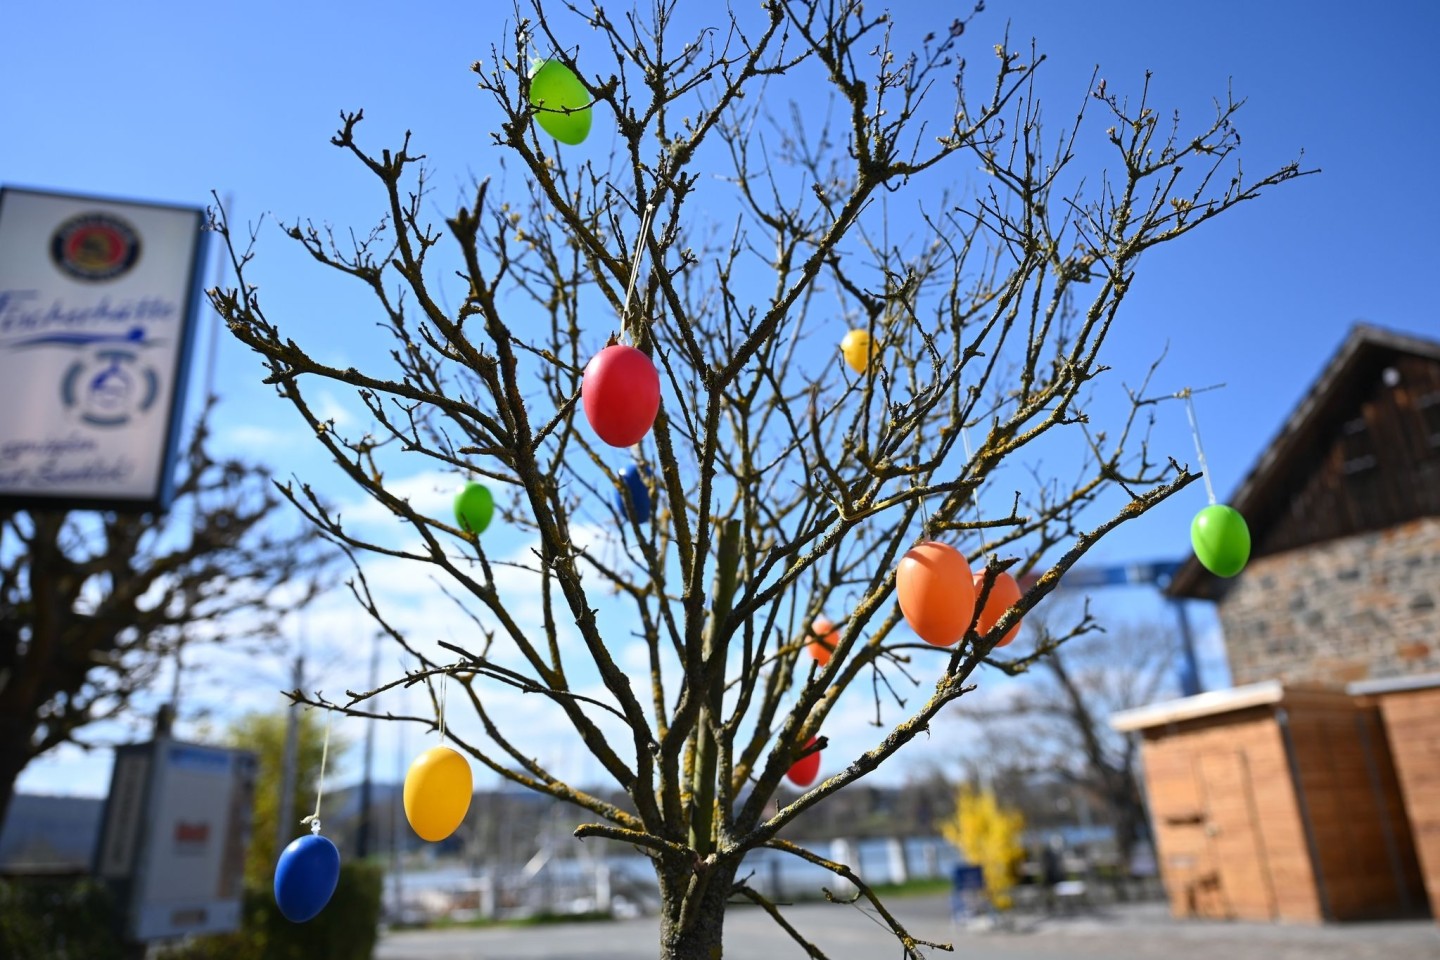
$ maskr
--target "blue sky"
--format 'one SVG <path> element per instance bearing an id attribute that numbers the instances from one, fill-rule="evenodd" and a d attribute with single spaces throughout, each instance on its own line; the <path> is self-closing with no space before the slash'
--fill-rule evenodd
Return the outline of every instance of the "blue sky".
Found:
<path id="1" fill-rule="evenodd" d="M 1110 346 L 1108 362 L 1129 382 L 1168 349 L 1156 384 L 1163 389 L 1226 384 L 1196 399 L 1213 481 L 1221 500 L 1235 488 L 1354 322 L 1362 320 L 1421 335 L 1440 336 L 1429 280 L 1440 260 L 1440 182 L 1427 171 L 1440 152 L 1440 80 L 1432 67 L 1440 15 L 1437 4 L 1385 3 L 1363 11 L 1341 2 L 1213 2 L 1202 4 L 993 0 L 967 30 L 968 56 L 982 70 L 1008 22 L 1012 44 L 1035 44 L 1049 58 L 1039 75 L 1051 122 L 1063 123 L 1078 104 L 1097 63 L 1111 91 L 1137 93 L 1148 68 L 1153 106 L 1197 119 L 1229 88 L 1249 102 L 1238 118 L 1246 169 L 1255 174 L 1297 158 L 1324 172 L 1284 186 L 1148 258 Z M 262 214 L 365 226 L 380 210 L 370 179 L 328 143 L 341 109 L 365 108 L 368 143 L 392 143 L 407 128 L 430 159 L 441 204 L 475 177 L 499 173 L 489 134 L 499 120 L 475 86 L 468 65 L 505 39 L 506 5 L 473 3 L 382 4 L 378 3 L 102 4 L 16 4 L 6 15 L 7 41 L 0 68 L 0 183 L 177 203 L 206 204 L 212 189 L 232 198 L 238 221 Z M 222 394 L 221 436 L 232 450 L 272 458 L 283 449 L 282 472 L 323 475 L 317 445 L 276 445 L 296 424 L 258 382 L 259 363 L 234 341 L 221 340 L 215 388 Z M 307 333 L 343 353 L 356 301 L 316 270 L 271 226 L 262 233 L 258 277 L 267 301 L 300 314 Z M 1102 543 L 1091 555 L 1097 563 L 1179 557 L 1188 549 L 1187 522 L 1205 499 L 1200 485 Z M 351 674 L 368 657 L 369 628 L 356 616 L 336 608 L 301 623 L 322 669 Z M 108 757 L 79 758 L 68 752 L 27 771 L 22 788 L 103 793 Z M 1156 442 L 1183 462 L 1194 460 L 1183 408 L 1174 403 L 1164 410 Z M 1099 598 L 1116 617 L 1166 616 L 1149 592 L 1126 590 Z M 281 669 L 262 664 L 246 675 L 244 704 L 272 703 Z M 901 27 L 918 30 L 941 25 L 919 0 L 892 5 Z M 698 18 L 714 6 L 681 0 L 681 18 Z M 599 40 L 572 27 L 567 37 L 583 49 Z M 555 762 L 584 764 L 556 739 Z M 1213 617 L 1197 608 L 1196 623 L 1213 634 Z M 914 763 L 944 761 L 938 748 Z"/>

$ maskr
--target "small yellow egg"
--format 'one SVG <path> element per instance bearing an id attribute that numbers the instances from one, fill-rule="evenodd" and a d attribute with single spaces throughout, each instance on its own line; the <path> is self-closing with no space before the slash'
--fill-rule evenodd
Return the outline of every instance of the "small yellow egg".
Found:
<path id="1" fill-rule="evenodd" d="M 407 818 L 415 833 L 425 840 L 435 842 L 446 839 L 460 826 L 469 808 L 473 791 L 473 780 L 470 765 L 459 753 L 448 747 L 438 746 L 425 751 L 414 760 L 406 775 L 403 792 L 403 803 Z"/>
<path id="2" fill-rule="evenodd" d="M 848 331 L 841 342 L 841 348 L 844 358 L 848 365 L 858 373 L 864 373 L 868 366 L 872 350 L 872 341 L 870 335 L 866 330 L 856 330 Z"/>

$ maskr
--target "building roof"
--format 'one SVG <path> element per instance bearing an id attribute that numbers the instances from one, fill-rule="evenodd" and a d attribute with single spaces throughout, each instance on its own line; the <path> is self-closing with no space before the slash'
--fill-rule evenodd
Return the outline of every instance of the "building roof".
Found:
<path id="1" fill-rule="evenodd" d="M 1131 732 L 1258 707 L 1303 701 L 1315 704 L 1332 704 L 1338 700 L 1348 701 L 1347 694 L 1334 688 L 1311 686 L 1288 686 L 1277 680 L 1270 680 L 1233 688 L 1213 691 L 1118 712 L 1110 716 L 1110 726 L 1120 732 Z"/>
<path id="2" fill-rule="evenodd" d="M 75 797 L 16 794 L 12 799 L 8 814 L 0 831 L 0 873 L 12 874 L 59 871 L 86 871 L 90 869 L 104 803 L 101 799 Z"/>
<path id="3" fill-rule="evenodd" d="M 1229 500 L 1224 501 L 1241 513 L 1249 523 L 1254 544 L 1291 489 L 1293 478 L 1287 467 L 1315 446 L 1330 441 L 1338 419 L 1348 415 L 1357 383 L 1398 355 L 1409 355 L 1440 362 L 1440 342 L 1389 330 L 1367 324 L 1356 324 L 1335 354 Z M 1169 596 L 1216 599 L 1226 582 L 1208 572 L 1192 554 L 1181 567 L 1165 591 Z"/>
<path id="4" fill-rule="evenodd" d="M 1427 674 L 1362 680 L 1351 683 L 1346 688 L 1348 693 L 1358 696 L 1394 694 L 1432 689 L 1440 687 L 1440 672 Z"/>

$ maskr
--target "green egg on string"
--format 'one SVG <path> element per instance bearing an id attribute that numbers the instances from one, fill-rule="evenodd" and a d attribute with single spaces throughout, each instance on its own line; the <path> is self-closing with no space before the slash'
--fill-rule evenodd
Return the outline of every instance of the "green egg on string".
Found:
<path id="1" fill-rule="evenodd" d="M 529 102 L 536 108 L 535 118 L 540 127 L 561 143 L 577 146 L 589 136 L 593 118 L 590 93 L 573 71 L 556 59 L 546 59 L 531 69 Z"/>
<path id="2" fill-rule="evenodd" d="M 455 497 L 454 512 L 457 525 L 462 529 L 478 536 L 490 525 L 494 511 L 493 495 L 485 485 L 473 481 L 466 484 Z"/>
<path id="3" fill-rule="evenodd" d="M 1242 571 L 1248 561 L 1251 549 L 1251 538 L 1245 518 L 1231 506 L 1220 504 L 1210 504 L 1194 516 L 1191 526 L 1191 541 L 1196 557 L 1206 569 L 1217 576 L 1225 578 L 1233 577 Z"/>

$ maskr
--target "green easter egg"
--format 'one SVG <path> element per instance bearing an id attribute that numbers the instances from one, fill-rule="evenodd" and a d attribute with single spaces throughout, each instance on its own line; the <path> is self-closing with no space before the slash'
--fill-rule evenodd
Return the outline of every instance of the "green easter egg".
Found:
<path id="1" fill-rule="evenodd" d="M 471 531 L 477 535 L 483 532 L 489 525 L 493 516 L 494 506 L 492 494 L 484 485 L 470 481 L 457 495 L 454 502 L 454 509 L 457 525 L 463 530 Z"/>
<path id="2" fill-rule="evenodd" d="M 532 71 L 530 87 L 530 103 L 537 108 L 536 120 L 543 129 L 560 142 L 575 145 L 582 143 L 590 132 L 592 121 L 591 98 L 589 92 L 574 73 L 558 60 L 548 59 L 537 65 Z"/>
<path id="3" fill-rule="evenodd" d="M 1227 505 L 1211 504 L 1195 515 L 1191 527 L 1191 541 L 1196 556 L 1207 570 L 1220 577 L 1233 577 L 1245 567 L 1251 551 L 1251 538 L 1245 519 L 1238 511 Z"/>

